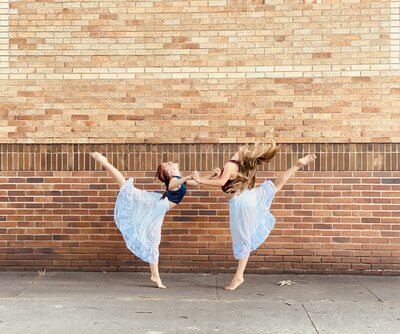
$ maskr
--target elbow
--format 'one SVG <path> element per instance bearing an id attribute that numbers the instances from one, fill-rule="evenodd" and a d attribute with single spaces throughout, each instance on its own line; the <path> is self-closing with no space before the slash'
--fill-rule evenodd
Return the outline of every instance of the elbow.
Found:
<path id="1" fill-rule="evenodd" d="M 207 186 L 207 185 L 212 186 L 218 187 L 221 186 L 221 187 L 227 182 L 220 179 L 215 179 L 217 180 L 208 180 L 200 181 L 200 184 Z"/>
<path id="2" fill-rule="evenodd" d="M 168 187 L 169 188 L 171 189 L 178 188 L 182 185 L 179 183 L 170 183 Z"/>

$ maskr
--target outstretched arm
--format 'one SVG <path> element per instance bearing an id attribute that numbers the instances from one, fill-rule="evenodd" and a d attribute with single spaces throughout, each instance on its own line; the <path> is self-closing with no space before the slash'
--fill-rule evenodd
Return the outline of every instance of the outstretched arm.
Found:
<path id="1" fill-rule="evenodd" d="M 191 175 L 179 178 L 180 179 L 176 178 L 173 177 L 170 181 L 168 188 L 170 190 L 174 191 L 179 189 L 181 185 L 188 181 L 193 180 L 194 174 L 193 176 L 193 172 Z"/>
<path id="2" fill-rule="evenodd" d="M 223 172 L 218 179 L 210 179 L 200 178 L 197 172 L 195 173 L 194 180 L 200 184 L 208 185 L 212 186 L 219 187 L 223 186 L 237 170 L 237 165 L 234 164 L 230 162 L 229 162 L 225 164 Z"/>
<path id="3" fill-rule="evenodd" d="M 221 171 L 219 168 L 214 168 L 214 170 L 207 175 L 203 177 L 204 179 L 209 180 L 214 178 L 217 177 L 219 178 L 220 177 Z M 186 183 L 187 185 L 192 186 L 199 186 L 200 184 L 196 181 L 193 179 L 186 181 Z"/>
<path id="4" fill-rule="evenodd" d="M 308 154 L 308 155 L 298 160 L 298 162 L 293 166 L 287 170 L 280 176 L 274 181 L 276 192 L 280 190 L 286 183 L 289 179 L 289 178 L 293 176 L 295 172 L 312 162 L 317 158 L 315 154 Z"/>

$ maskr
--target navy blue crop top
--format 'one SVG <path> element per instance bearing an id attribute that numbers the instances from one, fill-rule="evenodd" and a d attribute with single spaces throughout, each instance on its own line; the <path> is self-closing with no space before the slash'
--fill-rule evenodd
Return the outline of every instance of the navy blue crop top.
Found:
<path id="1" fill-rule="evenodd" d="M 167 189 L 165 193 L 165 197 L 167 197 L 169 201 L 174 202 L 172 203 L 178 204 L 181 202 L 187 191 L 187 188 L 185 183 L 183 184 L 182 184 L 178 190 L 174 191 L 169 190 Z M 183 177 L 177 176 L 172 176 L 179 179 L 180 179 Z"/>

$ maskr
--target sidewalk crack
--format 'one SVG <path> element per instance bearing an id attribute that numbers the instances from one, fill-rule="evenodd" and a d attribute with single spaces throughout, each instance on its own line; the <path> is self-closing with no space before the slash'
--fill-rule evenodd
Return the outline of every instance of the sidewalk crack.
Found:
<path id="1" fill-rule="evenodd" d="M 374 296 L 379 302 L 384 303 L 384 301 L 378 297 L 375 293 L 366 286 L 359 280 L 356 277 L 352 276 L 353 279 L 360 284 L 362 288 L 364 288 Z"/>
<path id="2" fill-rule="evenodd" d="M 319 332 L 310 316 L 304 304 L 303 303 L 301 304 L 309 319 L 311 323 L 314 328 L 316 333 L 319 334 Z"/>

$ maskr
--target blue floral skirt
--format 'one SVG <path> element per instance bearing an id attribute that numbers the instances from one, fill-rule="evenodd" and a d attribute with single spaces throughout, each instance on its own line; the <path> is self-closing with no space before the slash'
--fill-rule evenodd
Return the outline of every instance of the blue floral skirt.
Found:
<path id="1" fill-rule="evenodd" d="M 250 255 L 251 251 L 255 250 L 265 241 L 275 224 L 275 218 L 269 211 L 272 200 L 275 194 L 275 186 L 272 181 L 266 181 L 260 186 L 252 189 L 248 189 L 233 197 L 229 201 L 230 227 L 233 246 L 233 251 L 235 259 L 242 259 Z"/>
<path id="2" fill-rule="evenodd" d="M 169 202 L 167 198 L 160 200 L 161 194 L 147 191 L 135 188 L 132 178 L 129 178 L 120 189 L 116 202 L 114 214 L 114 219 L 117 226 L 123 236 L 129 250 L 142 260 L 149 263 L 154 264 L 158 263 L 159 253 L 159 246 L 161 239 L 161 229 L 165 214 L 169 209 Z"/>

